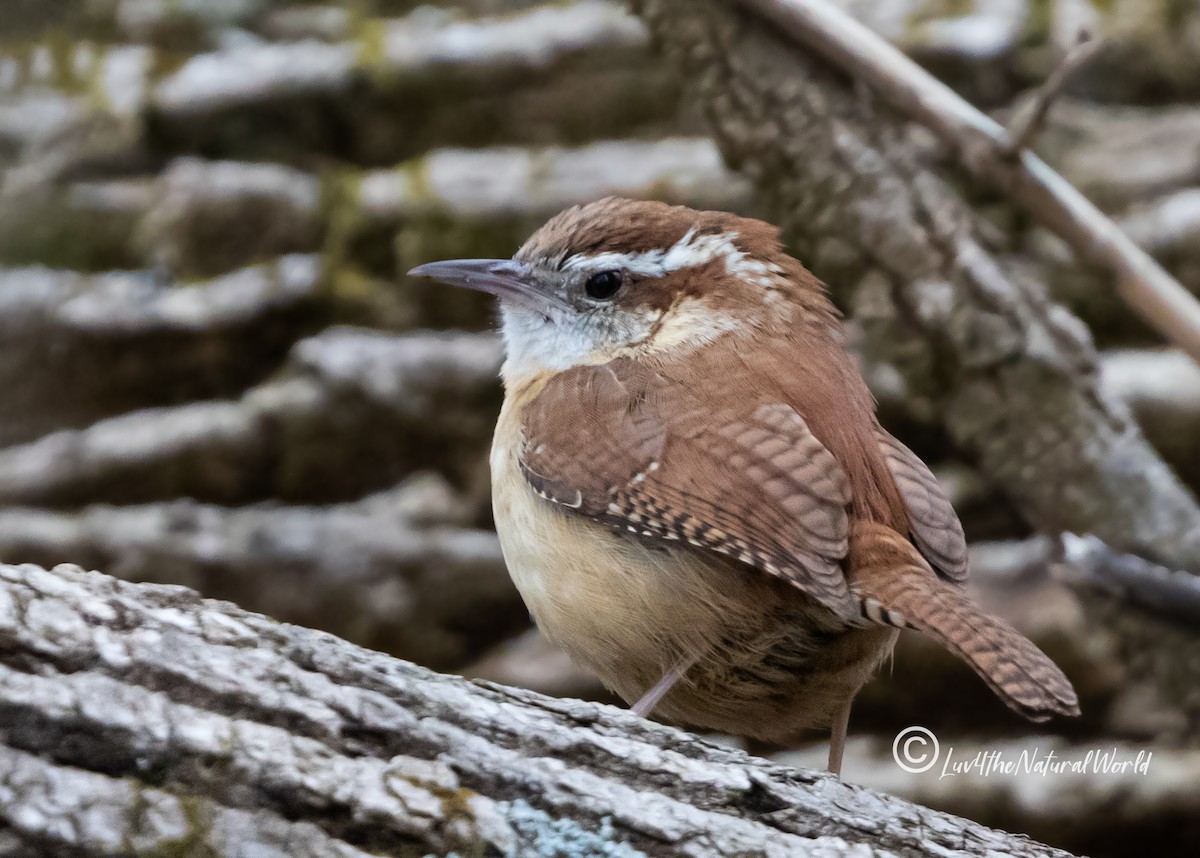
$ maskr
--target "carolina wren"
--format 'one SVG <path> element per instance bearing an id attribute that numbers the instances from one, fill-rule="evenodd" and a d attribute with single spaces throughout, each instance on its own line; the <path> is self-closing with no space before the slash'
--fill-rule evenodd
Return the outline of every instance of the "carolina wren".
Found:
<path id="1" fill-rule="evenodd" d="M 509 260 L 460 260 L 425 264 L 409 272 L 498 295 L 506 357 L 502 372 L 506 394 L 491 453 L 495 521 L 509 572 L 540 629 L 642 714 L 771 742 L 785 742 L 807 727 L 832 726 L 829 769 L 838 773 L 852 699 L 894 646 L 899 627 L 929 635 L 968 663 L 1009 706 L 1032 721 L 1079 713 L 1075 691 L 1060 670 L 1026 638 L 966 599 L 967 551 L 961 524 L 925 463 L 881 427 L 856 363 L 843 349 L 840 320 L 820 281 L 781 248 L 776 228 L 757 220 L 657 203 L 610 198 L 564 211 L 550 220 Z"/>

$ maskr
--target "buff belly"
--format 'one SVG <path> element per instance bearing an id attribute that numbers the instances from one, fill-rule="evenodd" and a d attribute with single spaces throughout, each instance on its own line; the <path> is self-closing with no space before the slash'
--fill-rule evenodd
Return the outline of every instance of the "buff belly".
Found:
<path id="1" fill-rule="evenodd" d="M 685 546 L 623 534 L 560 509 L 534 494 L 520 473 L 516 457 L 519 430 L 502 414 L 492 453 L 493 506 L 497 529 L 508 570 L 541 631 L 628 703 L 637 700 L 671 668 L 691 662 L 684 677 L 655 709 L 655 716 L 675 723 L 780 742 L 808 727 L 827 726 L 891 650 L 897 633 L 890 629 L 845 629 L 791 585 L 719 556 Z"/>

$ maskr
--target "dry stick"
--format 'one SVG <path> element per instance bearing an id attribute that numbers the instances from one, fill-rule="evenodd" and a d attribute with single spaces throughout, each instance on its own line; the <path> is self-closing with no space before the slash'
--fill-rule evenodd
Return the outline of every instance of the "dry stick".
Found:
<path id="1" fill-rule="evenodd" d="M 1179 620 L 1192 629 L 1200 628 L 1200 578 L 1186 571 L 1170 569 L 1135 555 L 1116 551 L 1094 535 L 1081 536 L 1065 531 L 1052 549 L 1060 563 L 1053 569 L 1059 578 L 1072 586 L 1087 587 L 1108 593 L 1125 603 L 1138 606 L 1155 614 Z"/>
<path id="2" fill-rule="evenodd" d="M 1081 258 L 1113 272 L 1121 297 L 1151 326 L 1200 363 L 1200 302 L 1121 230 L 1118 226 L 1037 156 L 1024 148 L 1015 151 L 1009 133 L 868 28 L 823 0 L 739 0 L 742 5 L 770 19 L 788 36 L 866 84 L 891 105 L 927 127 L 957 152 L 962 164 L 973 176 L 989 181 L 1066 240 Z"/>
<path id="3" fill-rule="evenodd" d="M 1071 76 L 1097 54 L 1102 45 L 1101 40 L 1092 40 L 1086 31 L 1080 33 L 1077 43 L 1069 50 L 1044 83 L 1037 90 L 1028 104 L 1016 111 L 1008 127 L 1008 141 L 1007 154 L 1011 157 L 1017 157 L 1021 150 L 1028 148 L 1041 129 L 1052 105 Z"/>

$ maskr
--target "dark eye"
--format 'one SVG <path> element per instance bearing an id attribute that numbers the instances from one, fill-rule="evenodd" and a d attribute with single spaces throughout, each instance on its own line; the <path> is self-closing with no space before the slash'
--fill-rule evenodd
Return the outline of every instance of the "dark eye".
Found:
<path id="1" fill-rule="evenodd" d="M 606 300 L 615 295 L 622 285 L 622 279 L 619 273 L 615 271 L 605 271 L 593 275 L 586 281 L 585 292 L 588 297 L 597 300 Z"/>

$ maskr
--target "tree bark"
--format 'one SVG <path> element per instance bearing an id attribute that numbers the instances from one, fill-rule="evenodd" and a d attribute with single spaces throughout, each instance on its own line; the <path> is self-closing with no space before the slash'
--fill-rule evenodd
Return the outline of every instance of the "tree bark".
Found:
<path id="1" fill-rule="evenodd" d="M 471 528 L 473 508 L 436 474 L 426 472 L 390 489 L 350 503 L 306 507 L 267 505 L 230 509 L 184 499 L 141 506 L 116 507 L 99 505 L 68 513 L 38 509 L 0 509 L 0 556 L 9 562 L 33 562 L 46 567 L 68 561 L 107 571 L 126 580 L 187 585 L 215 598 L 227 599 L 286 621 L 318 628 L 436 669 L 457 669 L 528 626 L 528 614 L 507 574 L 495 532 Z"/>
<path id="2" fill-rule="evenodd" d="M 1123 405 L 1104 396 L 1098 382 L 1096 353 L 1085 327 L 1064 308 L 1053 303 L 1022 257 L 1004 246 L 1006 235 L 972 209 L 931 164 L 929 146 L 911 126 L 840 72 L 783 39 L 767 22 L 728 3 L 639 0 L 634 6 L 705 105 L 718 143 L 729 161 L 755 180 L 794 252 L 825 280 L 863 325 L 866 355 L 899 368 L 913 399 L 928 399 L 952 436 L 1009 495 L 1027 519 L 1037 528 L 1095 533 L 1117 548 L 1152 554 L 1178 567 L 1200 569 L 1200 507 L 1140 434 Z"/>
<path id="3" fill-rule="evenodd" d="M 149 408 L 102 420 L 78 430 L 65 430 L 0 450 L 0 505 L 71 506 L 97 502 L 134 503 L 188 497 L 212 502 L 239 503 L 270 498 L 310 503 L 347 499 L 382 490 L 418 470 L 439 469 L 461 485 L 478 476 L 486 455 L 484 451 L 501 395 L 496 379 L 501 359 L 500 343 L 491 335 L 418 332 L 394 337 L 377 331 L 332 328 L 293 345 L 283 374 L 251 389 L 236 400 L 210 400 L 166 408 Z M 52 374 L 41 383 L 53 385 L 57 379 Z"/>
<path id="4" fill-rule="evenodd" d="M 320 266 L 315 256 L 294 255 L 239 270 L 200 284 L 167 286 L 145 272 L 115 272 L 93 275 L 35 267 L 0 269 L 0 383 L 6 404 L 0 416 L 0 447 L 32 440 L 58 429 L 81 426 L 131 409 L 233 395 L 271 374 L 296 339 L 313 329 L 317 312 Z"/>
<path id="5" fill-rule="evenodd" d="M 327 856 L 459 854 L 485 856 L 667 856 L 932 854 L 1041 856 L 1066 855 L 1035 842 L 840 782 L 828 774 L 777 766 L 608 707 L 439 675 L 304 628 L 288 626 L 173 586 L 135 585 L 66 565 L 49 572 L 28 564 L 0 568 L 0 855 L 124 856 L 138 854 Z"/>

